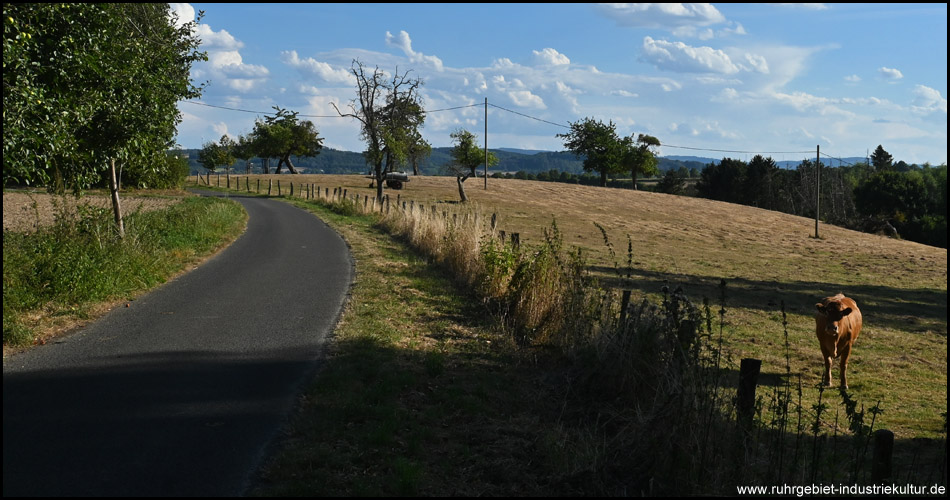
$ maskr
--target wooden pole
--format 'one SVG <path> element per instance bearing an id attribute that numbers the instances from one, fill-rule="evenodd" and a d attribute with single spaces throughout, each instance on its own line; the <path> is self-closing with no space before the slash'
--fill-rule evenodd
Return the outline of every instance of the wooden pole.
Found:
<path id="1" fill-rule="evenodd" d="M 749 358 L 743 358 L 740 364 L 740 378 L 737 397 L 737 417 L 740 427 L 747 433 L 751 431 L 754 413 L 756 386 L 761 367 L 761 360 Z"/>
<path id="2" fill-rule="evenodd" d="M 121 209 L 116 175 L 115 162 L 115 158 L 110 158 L 110 188 L 113 208 L 115 220 L 120 238 L 124 238 L 124 224 Z"/>
<path id="3" fill-rule="evenodd" d="M 815 227 L 815 238 L 818 239 L 819 237 L 819 230 L 820 196 L 820 145 L 816 145 L 816 204 Z"/>
<path id="4" fill-rule="evenodd" d="M 488 166 L 487 132 L 488 129 L 487 124 L 487 97 L 485 97 L 485 106 L 484 110 L 485 114 L 485 119 L 484 123 L 485 129 L 485 137 L 484 141 L 485 155 L 485 166 L 484 185 L 484 189 L 487 190 Z"/>
<path id="5" fill-rule="evenodd" d="M 878 484 L 891 481 L 892 475 L 892 458 L 894 442 L 894 433 L 886 429 L 882 429 L 875 432 L 874 437 L 874 445 L 872 467 L 872 480 L 874 484 Z"/>
<path id="6" fill-rule="evenodd" d="M 632 290 L 624 290 L 622 293 L 621 309 L 620 322 L 619 324 L 621 331 L 626 331 L 626 326 L 627 310 L 630 302 L 631 294 Z"/>

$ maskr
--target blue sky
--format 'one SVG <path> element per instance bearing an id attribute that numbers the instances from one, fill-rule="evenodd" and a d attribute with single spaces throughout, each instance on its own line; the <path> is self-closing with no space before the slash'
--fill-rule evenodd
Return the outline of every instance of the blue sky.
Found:
<path id="1" fill-rule="evenodd" d="M 345 110 L 357 94 L 351 68 L 354 59 L 387 72 L 410 70 L 425 81 L 422 95 L 428 114 L 422 134 L 434 147 L 451 146 L 450 133 L 461 127 L 484 137 L 484 101 L 488 98 L 488 146 L 563 151 L 563 141 L 555 136 L 568 130 L 567 125 L 587 117 L 616 123 L 620 135 L 646 133 L 661 139 L 661 155 L 751 158 L 751 152 L 767 152 L 777 160 L 799 160 L 820 145 L 822 153 L 837 157 L 862 157 L 880 144 L 899 161 L 939 164 L 947 162 L 947 4 L 232 4 L 171 4 L 180 19 L 193 20 L 197 10 L 206 12 L 198 31 L 210 60 L 193 66 L 192 79 L 211 82 L 198 104 L 182 102 L 178 141 L 184 148 L 199 148 L 203 143 L 250 132 L 255 122 L 276 105 L 296 111 L 315 123 L 326 146 L 351 151 L 364 150 L 356 120 L 337 117 L 331 102 Z"/>

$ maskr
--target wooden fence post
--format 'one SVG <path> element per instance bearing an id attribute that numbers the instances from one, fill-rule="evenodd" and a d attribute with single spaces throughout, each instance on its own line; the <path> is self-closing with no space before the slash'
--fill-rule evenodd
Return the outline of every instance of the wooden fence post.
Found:
<path id="1" fill-rule="evenodd" d="M 629 305 L 631 294 L 631 290 L 623 290 L 622 295 L 620 321 L 619 325 L 623 332 L 626 328 L 626 324 L 627 310 Z"/>
<path id="2" fill-rule="evenodd" d="M 272 194 L 272 189 L 273 179 L 268 179 L 268 196 L 270 197 Z"/>
<path id="3" fill-rule="evenodd" d="M 512 244 L 515 249 L 519 249 L 520 247 L 520 233 L 513 233 L 512 232 L 511 237 Z"/>
<path id="4" fill-rule="evenodd" d="M 879 429 L 874 434 L 874 446 L 872 466 L 872 480 L 874 484 L 890 483 L 892 478 L 892 458 L 894 442 L 894 433 L 886 429 Z"/>
<path id="5" fill-rule="evenodd" d="M 750 432 L 752 427 L 754 411 L 756 386 L 761 367 L 761 360 L 749 358 L 743 358 L 740 364 L 740 378 L 737 397 L 737 420 L 739 424 L 746 433 Z"/>

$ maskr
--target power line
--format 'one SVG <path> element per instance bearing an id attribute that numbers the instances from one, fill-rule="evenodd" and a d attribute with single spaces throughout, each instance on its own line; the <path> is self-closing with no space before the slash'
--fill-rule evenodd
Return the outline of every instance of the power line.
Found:
<path id="1" fill-rule="evenodd" d="M 184 102 L 209 107 L 227 110 L 235 111 L 258 114 L 266 114 L 271 112 L 258 111 L 242 109 L 216 105 L 193 101 L 182 101 Z M 424 113 L 430 113 L 453 110 L 481 106 L 480 104 L 474 104 L 470 105 L 460 106 L 455 107 L 431 110 L 423 110 Z M 317 115 L 299 114 L 296 116 L 311 118 L 345 118 L 348 116 L 332 115 Z"/>
<path id="2" fill-rule="evenodd" d="M 809 150 L 805 151 L 754 151 L 730 150 L 681 146 L 666 144 L 661 144 L 660 147 L 665 147 L 701 151 L 747 154 L 810 154 L 814 151 Z M 487 103 L 489 106 L 514 114 L 527 118 L 552 125 L 565 128 L 571 128 L 567 125 L 553 122 L 508 109 L 491 103 Z M 258 114 L 265 114 L 269 112 L 255 111 L 214 105 L 192 101 L 182 101 L 188 103 L 221 109 Z M 425 113 L 431 113 L 483 106 L 483 104 L 472 104 L 468 105 L 422 111 Z M 312 118 L 343 118 L 346 116 L 332 115 L 309 115 L 301 114 L 297 116 Z M 854 165 L 838 158 L 823 153 L 820 154 L 830 158 L 836 159 L 849 165 Z"/>
<path id="3" fill-rule="evenodd" d="M 549 124 L 566 128 L 570 128 L 569 126 L 553 122 L 538 118 L 511 110 L 489 103 L 488 105 L 502 110 L 528 118 Z"/>
<path id="4" fill-rule="evenodd" d="M 840 158 L 835 157 L 828 155 L 824 153 L 821 153 L 822 156 L 825 156 L 831 159 L 834 159 L 839 161 L 839 162 L 847 164 L 849 166 L 853 166 L 856 164 L 851 163 Z"/>
<path id="5" fill-rule="evenodd" d="M 727 150 L 704 148 L 698 148 L 665 144 L 661 144 L 660 147 L 666 147 L 683 149 L 718 152 L 751 154 L 809 154 L 813 151 L 752 151 Z"/>

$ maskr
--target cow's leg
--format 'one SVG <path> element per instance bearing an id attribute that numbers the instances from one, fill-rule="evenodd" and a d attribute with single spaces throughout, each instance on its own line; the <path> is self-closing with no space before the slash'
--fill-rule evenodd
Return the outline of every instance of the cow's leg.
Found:
<path id="1" fill-rule="evenodd" d="M 825 370 L 822 379 L 823 384 L 827 387 L 831 387 L 831 373 L 832 365 L 834 357 L 822 346 L 822 352 L 824 363 Z"/>
<path id="2" fill-rule="evenodd" d="M 850 353 L 850 346 L 847 346 L 840 350 L 841 355 L 840 368 L 840 376 L 841 388 L 846 390 L 849 388 L 848 386 L 846 374 L 847 366 Z"/>

